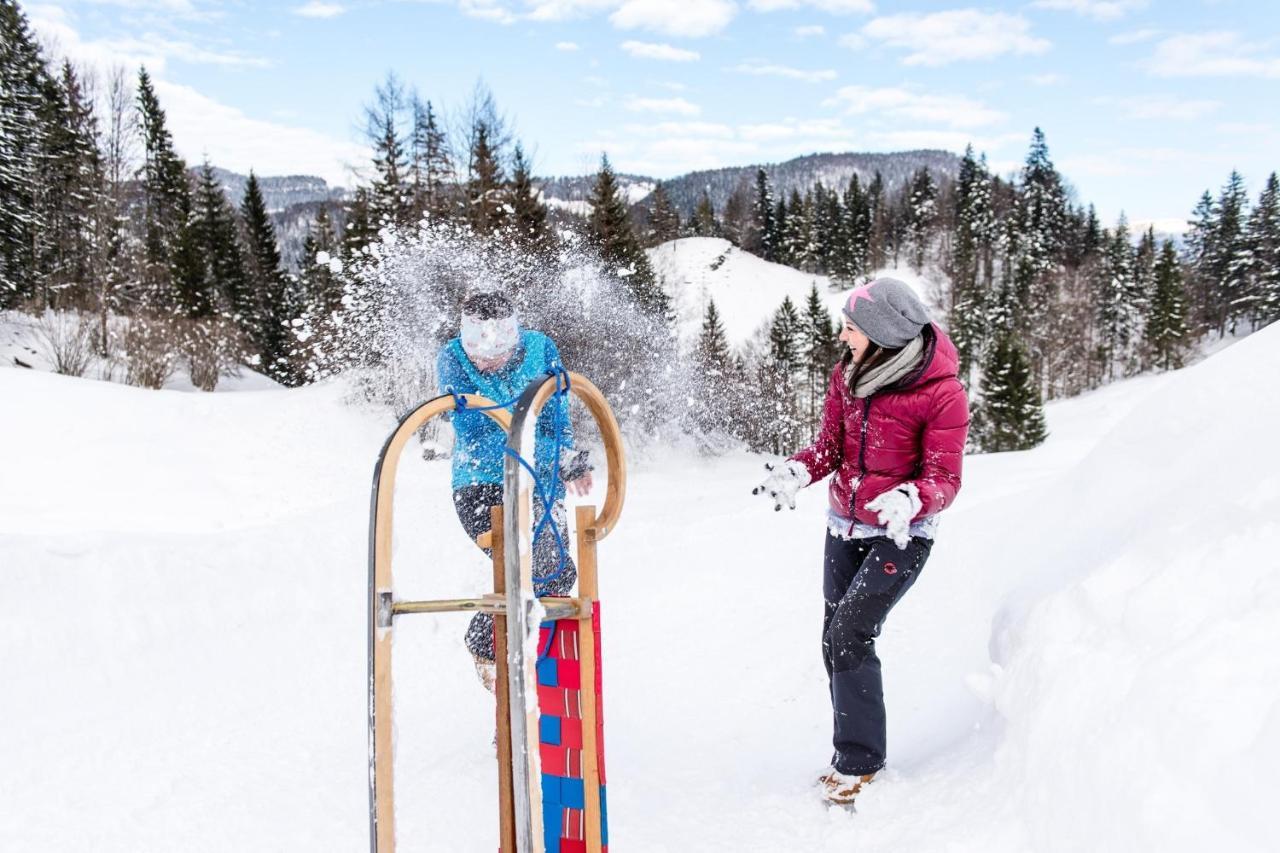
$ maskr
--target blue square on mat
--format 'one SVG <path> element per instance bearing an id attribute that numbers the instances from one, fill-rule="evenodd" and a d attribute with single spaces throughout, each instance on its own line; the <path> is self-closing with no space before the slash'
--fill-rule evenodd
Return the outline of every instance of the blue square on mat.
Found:
<path id="1" fill-rule="evenodd" d="M 539 719 L 539 737 L 540 743 L 558 746 L 561 742 L 561 718 L 555 716 L 541 715 Z"/>
<path id="2" fill-rule="evenodd" d="M 544 807 L 553 804 L 558 806 L 561 802 L 562 792 L 561 777 L 543 773 L 541 783 Z"/>
<path id="3" fill-rule="evenodd" d="M 558 660 L 549 657 L 538 660 L 536 666 L 538 684 L 543 686 L 558 687 Z"/>
<path id="4" fill-rule="evenodd" d="M 560 801 L 564 806 L 577 809 L 585 808 L 584 784 L 582 779 L 566 778 L 560 778 Z"/>
<path id="5" fill-rule="evenodd" d="M 606 796 L 606 785 L 600 785 L 600 809 L 601 835 L 602 845 L 608 846 L 608 826 Z"/>

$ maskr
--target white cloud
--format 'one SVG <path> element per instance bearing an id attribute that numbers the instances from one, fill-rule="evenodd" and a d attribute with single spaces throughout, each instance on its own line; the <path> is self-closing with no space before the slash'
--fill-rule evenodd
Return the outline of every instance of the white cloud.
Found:
<path id="1" fill-rule="evenodd" d="M 520 16 L 502 4 L 501 0 L 458 0 L 458 8 L 468 16 L 501 24 L 508 25 L 516 22 Z"/>
<path id="2" fill-rule="evenodd" d="M 777 122 L 744 125 L 739 128 L 739 132 L 743 139 L 760 142 L 794 142 L 800 140 L 821 140 L 826 141 L 848 137 L 851 132 L 837 119 L 827 119 L 807 120 L 785 119 Z"/>
<path id="3" fill-rule="evenodd" d="M 1157 45 L 1152 56 L 1140 63 L 1148 72 L 1156 76 L 1170 77 L 1249 76 L 1271 78 L 1280 77 L 1280 55 L 1268 53 L 1269 47 L 1259 43 L 1246 42 L 1237 32 L 1219 31 L 1197 34 L 1181 34 L 1166 38 Z"/>
<path id="4" fill-rule="evenodd" d="M 348 166 L 364 167 L 370 153 L 362 146 L 334 139 L 314 130 L 251 118 L 239 110 L 216 101 L 190 87 L 155 80 L 156 91 L 166 111 L 167 122 L 178 151 L 192 164 L 207 156 L 216 165 L 243 173 L 251 169 L 262 175 L 313 174 L 337 185 L 350 185 Z"/>
<path id="5" fill-rule="evenodd" d="M 1161 35 L 1161 30 L 1148 28 L 1119 34 L 1112 36 L 1108 39 L 1109 43 L 1115 45 L 1126 45 L 1140 43 L 1149 41 Z"/>
<path id="6" fill-rule="evenodd" d="M 724 29 L 735 16 L 737 8 L 731 0 L 625 0 L 622 4 L 610 17 L 610 21 L 617 27 L 625 30 L 640 29 L 678 37 L 700 37 L 715 34 Z"/>
<path id="7" fill-rule="evenodd" d="M 1050 42 L 1032 35 L 1030 22 L 1022 16 L 995 12 L 991 13 L 972 9 L 961 9 L 928 14 L 907 13 L 875 18 L 861 29 L 862 35 L 891 47 L 909 51 L 902 63 L 912 66 L 938 66 L 957 61 L 990 59 L 1007 54 L 1022 55 L 1043 53 L 1051 47 Z"/>
<path id="8" fill-rule="evenodd" d="M 826 31 L 824 26 L 820 25 L 806 25 L 793 28 L 793 33 L 796 37 L 801 38 L 820 37 L 824 36 Z"/>
<path id="9" fill-rule="evenodd" d="M 687 121 L 689 122 L 662 122 L 650 125 L 629 124 L 623 130 L 630 136 L 661 137 L 697 137 L 723 139 L 731 139 L 735 137 L 735 130 L 728 125 L 706 122 Z"/>
<path id="10" fill-rule="evenodd" d="M 844 48 L 857 51 L 863 49 L 867 46 L 868 42 L 866 38 L 858 33 L 854 32 L 843 34 L 838 40 L 838 45 Z"/>
<path id="11" fill-rule="evenodd" d="M 555 21 L 588 15 L 592 13 L 615 8 L 619 5 L 619 0 L 530 0 L 526 4 L 531 8 L 527 15 L 532 20 Z"/>
<path id="12" fill-rule="evenodd" d="M 579 45 L 573 42 L 562 41 L 555 44 L 555 49 L 564 52 L 575 52 L 580 49 Z"/>
<path id="13" fill-rule="evenodd" d="M 1036 8 L 1051 10 L 1069 11 L 1101 21 L 1110 21 L 1119 19 L 1131 12 L 1146 8 L 1149 4 L 1149 0 L 1037 0 L 1031 5 Z"/>
<path id="14" fill-rule="evenodd" d="M 898 87 L 874 88 L 859 86 L 847 86 L 840 89 L 833 98 L 825 102 L 824 106 L 843 106 L 847 115 L 868 115 L 901 121 L 939 123 L 954 128 L 967 128 L 995 124 L 1006 120 L 1006 115 L 966 96 L 941 94 L 925 94 Z"/>
<path id="15" fill-rule="evenodd" d="M 297 7 L 292 10 L 295 15 L 313 18 L 331 18 L 341 15 L 346 11 L 345 7 L 337 3 L 323 2 L 319 0 L 311 0 L 305 4 Z"/>
<path id="16" fill-rule="evenodd" d="M 760 12 L 769 12 L 781 10 L 791 10 L 807 7 L 832 14 L 869 14 L 875 12 L 875 5 L 873 0 L 749 0 L 748 5 L 754 10 Z"/>
<path id="17" fill-rule="evenodd" d="M 689 116 L 695 116 L 701 113 L 701 108 L 682 98 L 659 99 L 632 97 L 627 101 L 627 110 L 639 112 L 670 113 Z"/>
<path id="18" fill-rule="evenodd" d="M 688 62 L 700 60 L 700 54 L 694 51 L 679 48 L 666 44 L 647 43 L 635 41 L 626 41 L 621 44 L 621 49 L 633 57 L 638 58 L 675 62 Z"/>
<path id="19" fill-rule="evenodd" d="M 976 151 L 986 152 L 999 151 L 1010 145 L 1024 142 L 1024 134 L 1005 134 L 989 137 L 978 136 L 952 131 L 923 129 L 925 130 L 903 130 L 871 131 L 864 137 L 871 149 L 895 151 L 923 149 L 941 149 L 959 153 L 972 144 Z"/>
<path id="20" fill-rule="evenodd" d="M 1027 80 L 1035 85 L 1042 86 L 1048 86 L 1060 84 L 1066 79 L 1063 75 L 1055 73 L 1045 73 L 1027 76 Z"/>
<path id="21" fill-rule="evenodd" d="M 85 40 L 71 24 L 65 11 L 57 6 L 39 5 L 28 9 L 30 22 L 39 39 L 59 55 L 105 70 L 121 65 L 132 68 L 144 64 L 153 73 L 163 70 L 170 60 L 196 64 L 230 67 L 267 68 L 272 64 L 268 59 L 205 48 L 187 41 L 171 39 L 149 32 L 137 37 L 111 38 Z"/>
<path id="22" fill-rule="evenodd" d="M 805 70 L 774 64 L 751 62 L 746 62 L 728 69 L 734 72 L 756 76 L 773 76 L 809 82 L 820 82 L 834 80 L 838 76 L 836 71 L 830 69 L 816 70 Z"/>
<path id="23" fill-rule="evenodd" d="M 1121 97 L 1100 97 L 1093 100 L 1096 104 L 1118 108 L 1124 118 L 1136 120 L 1173 120 L 1188 121 L 1200 119 L 1212 113 L 1223 105 L 1218 101 L 1185 99 L 1169 95 Z"/>

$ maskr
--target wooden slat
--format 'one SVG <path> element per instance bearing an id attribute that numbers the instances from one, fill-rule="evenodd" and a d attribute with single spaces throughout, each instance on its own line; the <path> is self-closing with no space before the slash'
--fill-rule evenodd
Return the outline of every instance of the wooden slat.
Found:
<path id="1" fill-rule="evenodd" d="M 585 804 L 584 817 L 586 848 L 589 853 L 602 853 L 600 792 L 597 733 L 598 712 L 595 685 L 595 639 L 591 612 L 579 621 L 579 638 L 582 703 L 583 756 Z M 598 600 L 598 577 L 595 532 L 593 525 L 596 517 L 594 506 L 579 506 L 576 511 L 578 554 L 578 583 L 580 598 L 593 601 Z"/>
<path id="2" fill-rule="evenodd" d="M 494 644 L 496 667 L 496 730 L 499 776 L 498 782 L 499 800 L 499 853 L 512 853 L 516 851 L 511 759 L 512 759 L 507 654 L 506 617 L 494 615 Z M 503 542 L 502 506 L 491 507 L 491 519 L 494 593 L 505 594 L 505 576 Z"/>

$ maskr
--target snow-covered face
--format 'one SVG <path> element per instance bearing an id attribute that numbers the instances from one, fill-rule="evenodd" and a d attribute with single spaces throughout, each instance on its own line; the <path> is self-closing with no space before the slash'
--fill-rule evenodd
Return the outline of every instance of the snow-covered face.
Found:
<path id="1" fill-rule="evenodd" d="M 464 350 L 473 360 L 487 362 L 504 361 L 518 344 L 519 330 L 517 317 L 513 314 L 505 318 L 482 319 L 464 314 L 462 318 L 461 339 Z"/>
<path id="2" fill-rule="evenodd" d="M 865 356 L 870 344 L 870 339 L 857 328 L 846 316 L 843 320 L 839 340 L 849 347 L 854 363 L 860 362 Z"/>

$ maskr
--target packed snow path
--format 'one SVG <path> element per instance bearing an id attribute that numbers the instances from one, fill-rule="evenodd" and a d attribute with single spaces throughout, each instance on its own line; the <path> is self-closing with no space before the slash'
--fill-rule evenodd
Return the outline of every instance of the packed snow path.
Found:
<path id="1" fill-rule="evenodd" d="M 634 460 L 624 518 L 600 549 L 610 836 L 620 851 L 1264 850 L 1273 839 L 1280 738 L 1280 470 L 1274 443 L 1280 329 L 1271 329 L 1180 373 L 1132 381 L 1050 407 L 1051 440 L 1033 452 L 968 459 L 965 486 L 918 584 L 890 618 L 881 643 L 890 720 L 890 766 L 850 814 L 821 805 L 811 783 L 828 754 L 829 706 L 819 652 L 823 487 L 804 491 L 794 514 L 750 496 L 762 459 L 743 455 L 707 460 L 664 448 Z M 20 370 L 0 370 L 0 633 L 0 850 L 360 851 L 366 848 L 365 607 L 367 510 L 373 460 L 393 422 L 384 414 L 344 405 L 340 386 L 206 395 L 147 391 Z M 496 845 L 491 699 L 479 686 L 460 640 L 467 616 L 405 618 L 397 626 L 398 818 L 402 851 L 492 851 Z M 396 581 L 400 597 L 461 597 L 485 590 L 491 571 L 455 522 L 446 465 L 405 454 L 397 495 Z"/>

